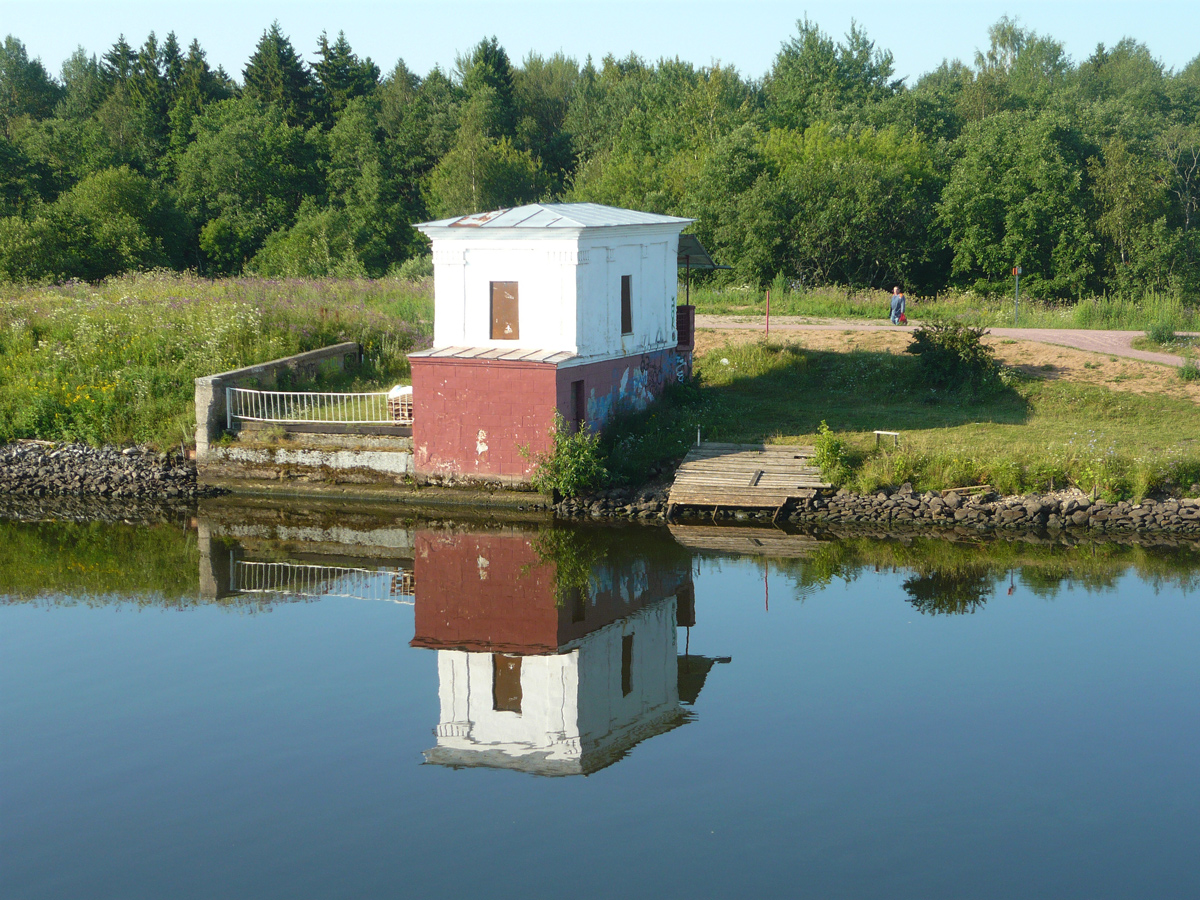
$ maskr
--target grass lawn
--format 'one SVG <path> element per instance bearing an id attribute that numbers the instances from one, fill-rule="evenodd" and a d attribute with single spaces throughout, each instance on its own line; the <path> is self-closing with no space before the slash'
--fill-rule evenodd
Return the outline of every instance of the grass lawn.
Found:
<path id="1" fill-rule="evenodd" d="M 1109 496 L 1143 496 L 1148 492 L 1200 482 L 1200 389 L 1179 381 L 1170 369 L 1098 356 L 1108 370 L 1109 383 L 1095 383 L 1101 371 L 1084 368 L 1077 360 L 1097 356 L 1054 348 L 1040 352 L 1071 357 L 1071 364 L 1008 365 L 1004 369 L 1002 387 L 982 394 L 965 389 L 936 391 L 923 383 L 916 358 L 904 353 L 896 335 L 840 335 L 842 346 L 813 347 L 802 342 L 831 339 L 798 335 L 788 342 L 730 338 L 697 354 L 698 385 L 674 391 L 665 404 L 622 421 L 604 440 L 615 475 L 632 480 L 656 461 L 680 457 L 695 440 L 698 425 L 705 441 L 814 443 L 823 420 L 846 449 L 840 483 L 862 492 L 909 481 L 922 490 L 988 483 L 1006 494 L 1075 486 Z M 874 429 L 901 432 L 900 447 L 875 449 Z M 1016 342 L 1008 342 L 997 355 L 1018 357 Z M 1168 378 L 1169 391 L 1154 381 Z"/>

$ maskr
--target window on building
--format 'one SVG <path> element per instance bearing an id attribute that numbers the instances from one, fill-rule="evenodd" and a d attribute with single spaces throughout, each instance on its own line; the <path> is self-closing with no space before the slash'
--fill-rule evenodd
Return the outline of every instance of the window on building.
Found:
<path id="1" fill-rule="evenodd" d="M 572 431 L 576 433 L 583 429 L 586 419 L 586 405 L 585 382 L 581 380 L 571 382 L 571 417 Z"/>
<path id="2" fill-rule="evenodd" d="M 519 307 L 517 282 L 491 282 L 491 340 L 519 340 Z"/>
<path id="3" fill-rule="evenodd" d="M 493 710 L 498 711 L 507 711 L 521 713 L 522 699 L 521 676 L 521 657 L 502 654 L 493 654 Z"/>
<path id="4" fill-rule="evenodd" d="M 632 679 L 633 645 L 634 636 L 631 634 L 623 636 L 622 641 L 622 657 L 621 680 L 622 692 L 623 696 L 629 695 L 632 691 Z"/>
<path id="5" fill-rule="evenodd" d="M 586 621 L 587 597 L 584 591 L 579 588 L 572 588 L 569 594 L 570 606 L 572 613 L 572 623 L 580 623 Z"/>
<path id="6" fill-rule="evenodd" d="M 632 279 L 632 275 L 623 275 L 621 282 L 621 331 L 623 335 L 632 334 L 633 330 L 632 317 L 632 289 L 631 285 Z"/>

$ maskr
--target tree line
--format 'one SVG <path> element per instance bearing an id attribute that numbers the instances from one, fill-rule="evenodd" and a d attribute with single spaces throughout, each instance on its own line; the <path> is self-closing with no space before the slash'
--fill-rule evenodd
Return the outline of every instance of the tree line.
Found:
<path id="1" fill-rule="evenodd" d="M 421 77 L 399 61 L 386 75 L 343 37 L 320 36 L 310 65 L 276 23 L 264 32 L 238 80 L 210 64 L 197 41 L 184 48 L 174 33 L 133 47 L 123 37 L 100 57 L 76 50 L 55 77 L 11 34 L 0 49 L 0 280 L 98 279 L 132 269 L 166 266 L 215 276 L 251 272 L 267 276 L 380 276 L 426 252 L 412 222 L 546 199 L 592 201 L 696 218 L 695 231 L 739 283 L 789 282 L 885 287 L 898 282 L 916 292 L 1008 290 L 1010 268 L 1021 264 L 1029 294 L 1055 299 L 1168 292 L 1195 300 L 1200 286 L 1200 55 L 1181 71 L 1170 71 L 1131 38 L 1074 63 L 1059 42 L 1002 17 L 971 64 L 949 60 L 909 85 L 894 76 L 893 59 L 854 24 L 841 41 L 802 19 L 761 81 L 742 77 L 733 67 L 606 56 L 600 63 L 532 53 L 517 66 L 494 37 Z"/>

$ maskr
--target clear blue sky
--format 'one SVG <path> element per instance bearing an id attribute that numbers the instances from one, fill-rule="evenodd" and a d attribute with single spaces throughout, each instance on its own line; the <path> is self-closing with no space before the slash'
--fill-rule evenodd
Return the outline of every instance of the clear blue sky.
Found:
<path id="1" fill-rule="evenodd" d="M 386 73 L 400 57 L 419 75 L 439 64 L 452 69 L 455 55 L 494 33 L 516 63 L 531 49 L 546 55 L 560 50 L 578 58 L 635 53 L 651 59 L 676 56 L 700 65 L 716 60 L 736 66 L 743 76 L 760 77 L 768 70 L 782 42 L 795 33 L 795 21 L 806 14 L 825 31 L 840 39 L 854 17 L 877 46 L 893 51 L 897 76 L 908 76 L 911 83 L 948 57 L 970 62 L 976 50 L 987 46 L 987 27 L 1004 14 L 1016 17 L 1024 26 L 1063 42 L 1074 61 L 1085 59 L 1100 41 L 1110 45 L 1127 35 L 1143 43 L 1169 68 L 1180 69 L 1200 54 L 1200 2 L 1117 2 L 1072 0 L 1033 2 L 922 2 L 915 0 L 786 3 L 773 0 L 605 0 L 512 1 L 420 0 L 267 3 L 256 0 L 179 3 L 114 0 L 77 2 L 0 0 L 0 34 L 15 34 L 54 74 L 77 45 L 101 54 L 123 33 L 136 46 L 153 30 L 160 39 L 173 29 L 184 45 L 198 37 L 213 66 L 222 65 L 237 79 L 263 30 L 276 18 L 299 51 L 311 60 L 319 33 L 343 31 L 359 56 L 370 56 Z"/>

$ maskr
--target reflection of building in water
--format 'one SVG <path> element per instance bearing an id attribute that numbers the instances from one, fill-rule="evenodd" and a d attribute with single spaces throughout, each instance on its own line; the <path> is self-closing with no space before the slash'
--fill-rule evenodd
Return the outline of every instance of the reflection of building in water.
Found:
<path id="1" fill-rule="evenodd" d="M 427 761 L 441 765 L 505 767 L 548 775 L 587 774 L 613 763 L 638 742 L 684 724 L 691 717 L 680 702 L 694 702 L 713 660 L 677 656 L 677 626 L 694 624 L 690 555 L 657 558 L 613 548 L 588 565 L 587 587 L 560 589 L 556 563 L 542 561 L 527 533 L 450 534 L 418 531 L 415 551 L 418 592 L 414 646 L 438 649 L 440 715 L 436 746 L 426 753 Z"/>

